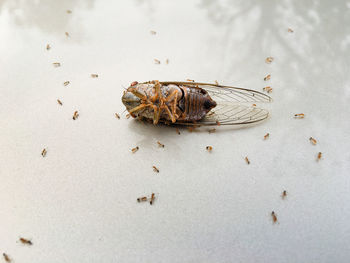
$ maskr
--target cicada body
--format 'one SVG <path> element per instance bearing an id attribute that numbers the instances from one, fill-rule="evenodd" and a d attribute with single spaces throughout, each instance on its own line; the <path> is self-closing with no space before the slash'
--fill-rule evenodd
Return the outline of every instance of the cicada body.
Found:
<path id="1" fill-rule="evenodd" d="M 186 125 L 227 125 L 251 123 L 263 120 L 268 117 L 268 111 L 254 107 L 241 105 L 242 102 L 267 102 L 272 101 L 270 97 L 262 93 L 256 91 L 232 87 L 223 86 L 212 84 L 189 82 L 164 82 L 152 81 L 150 82 L 141 83 L 133 82 L 131 85 L 123 94 L 122 101 L 131 116 L 152 120 L 155 125 L 159 122 Z"/>

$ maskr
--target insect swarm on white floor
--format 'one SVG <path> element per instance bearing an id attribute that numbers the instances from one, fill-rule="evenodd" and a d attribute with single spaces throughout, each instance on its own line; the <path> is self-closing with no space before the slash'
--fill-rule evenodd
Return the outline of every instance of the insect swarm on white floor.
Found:
<path id="1" fill-rule="evenodd" d="M 157 64 L 161 64 L 160 60 L 156 59 L 154 59 L 154 63 Z"/>
<path id="2" fill-rule="evenodd" d="M 150 32 L 151 35 L 156 35 L 156 31 L 152 30 Z"/>
<path id="3" fill-rule="evenodd" d="M 118 113 L 115 113 L 115 117 L 118 119 L 120 119 L 120 117 Z"/>
<path id="4" fill-rule="evenodd" d="M 277 221 L 277 216 L 275 212 L 273 210 L 271 213 L 271 218 L 272 216 L 273 223 L 277 223 L 278 219 Z"/>
<path id="5" fill-rule="evenodd" d="M 76 120 L 79 116 L 78 111 L 75 111 L 72 118 L 74 119 L 72 120 Z"/>
<path id="6" fill-rule="evenodd" d="M 62 84 L 65 86 L 69 85 L 70 83 L 70 81 L 66 81 Z"/>
<path id="7" fill-rule="evenodd" d="M 322 155 L 322 152 L 319 152 L 317 155 L 317 161 L 320 161 L 322 157 L 323 153 Z"/>
<path id="8" fill-rule="evenodd" d="M 312 137 L 310 137 L 309 140 L 312 145 L 316 145 L 317 144 L 317 140 Z"/>
<path id="9" fill-rule="evenodd" d="M 186 79 L 186 81 L 193 82 L 195 82 L 195 80 L 190 79 Z"/>
<path id="10" fill-rule="evenodd" d="M 270 80 L 271 76 L 269 73 L 268 75 L 264 77 L 264 81 L 266 81 Z"/>
<path id="11" fill-rule="evenodd" d="M 281 198 L 284 199 L 287 197 L 287 192 L 288 191 L 284 190 L 281 195 Z"/>
<path id="12" fill-rule="evenodd" d="M 68 32 L 65 32 L 66 37 L 70 37 L 70 36 Z"/>
<path id="13" fill-rule="evenodd" d="M 176 132 L 179 136 L 181 134 L 178 128 L 176 128 Z"/>
<path id="14" fill-rule="evenodd" d="M 137 198 L 137 202 L 143 202 L 147 201 L 147 197 L 144 196 L 144 197 Z"/>
<path id="15" fill-rule="evenodd" d="M 52 63 L 54 67 L 60 67 L 62 65 L 58 62 L 53 62 L 55 63 Z"/>
<path id="16" fill-rule="evenodd" d="M 152 167 L 154 171 L 154 172 L 159 173 L 159 169 L 155 166 L 152 166 Z"/>
<path id="17" fill-rule="evenodd" d="M 272 57 L 267 57 L 265 60 L 266 63 L 269 64 L 272 62 L 273 62 L 274 58 Z"/>
<path id="18" fill-rule="evenodd" d="M 211 146 L 206 146 L 206 150 L 209 152 L 211 152 L 213 149 L 213 147 Z"/>
<path id="19" fill-rule="evenodd" d="M 91 74 L 91 77 L 94 78 L 98 78 L 98 74 Z"/>
<path id="20" fill-rule="evenodd" d="M 265 136 L 264 134 L 264 140 L 267 140 L 269 138 L 269 134 L 268 132 Z"/>
<path id="21" fill-rule="evenodd" d="M 216 80 L 214 81 L 216 85 L 219 85 L 218 81 Z"/>
<path id="22" fill-rule="evenodd" d="M 49 51 L 51 47 L 48 43 L 46 46 L 47 51 L 48 49 Z"/>
<path id="23" fill-rule="evenodd" d="M 4 260 L 7 262 L 11 262 L 11 260 L 9 256 L 5 253 L 3 253 Z"/>
<path id="24" fill-rule="evenodd" d="M 294 117 L 294 118 L 299 119 L 303 119 L 305 116 L 305 114 L 301 113 L 297 113 L 299 114 L 295 114 Z"/>
<path id="25" fill-rule="evenodd" d="M 157 141 L 158 146 L 162 148 L 163 148 L 166 146 L 163 144 L 159 141 Z"/>
<path id="26" fill-rule="evenodd" d="M 70 10 L 65 11 L 68 13 L 66 14 L 71 14 L 73 12 Z"/>
<path id="27" fill-rule="evenodd" d="M 290 28 L 289 28 L 286 30 L 290 33 L 293 33 L 295 31 L 293 30 Z"/>
<path id="28" fill-rule="evenodd" d="M 60 101 L 62 100 L 57 99 L 57 103 L 62 106 L 64 104 Z"/>
<path id="29" fill-rule="evenodd" d="M 269 86 L 267 86 L 263 88 L 263 91 L 267 91 L 265 92 L 270 93 L 272 92 L 272 88 Z"/>
<path id="30" fill-rule="evenodd" d="M 169 59 L 166 59 L 165 63 L 168 64 L 169 64 Z"/>
<path id="31" fill-rule="evenodd" d="M 152 193 L 150 201 L 150 205 L 152 205 L 155 199 L 155 195 L 156 194 Z"/>
<path id="32" fill-rule="evenodd" d="M 46 148 L 44 148 L 41 153 L 42 157 L 45 157 L 47 153 L 47 152 Z"/>
<path id="33" fill-rule="evenodd" d="M 245 156 L 245 160 L 248 165 L 250 164 L 250 161 L 247 156 L 246 158 Z"/>
<path id="34" fill-rule="evenodd" d="M 136 153 L 139 149 L 139 148 L 137 145 L 136 147 L 131 149 L 132 153 Z"/>
<path id="35" fill-rule="evenodd" d="M 27 245 L 33 245 L 32 241 L 28 239 L 22 238 L 22 236 L 19 240 L 22 244 Z"/>

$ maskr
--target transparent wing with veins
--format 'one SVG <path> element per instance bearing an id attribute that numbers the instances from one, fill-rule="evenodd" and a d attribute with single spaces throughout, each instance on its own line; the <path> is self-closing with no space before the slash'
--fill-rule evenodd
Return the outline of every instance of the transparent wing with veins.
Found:
<path id="1" fill-rule="evenodd" d="M 219 104 L 200 121 L 200 125 L 231 125 L 246 124 L 258 122 L 264 120 L 268 118 L 269 112 L 265 109 L 258 108 L 251 106 L 239 105 L 225 104 L 217 103 Z"/>
<path id="2" fill-rule="evenodd" d="M 246 124 L 258 122 L 267 119 L 269 114 L 268 110 L 255 107 L 251 103 L 264 103 L 273 101 L 270 97 L 263 93 L 256 91 L 247 89 L 203 83 L 189 82 L 160 82 L 165 85 L 172 84 L 194 87 L 201 88 L 207 91 L 213 100 L 217 101 L 217 106 L 208 113 L 202 120 L 197 123 L 193 123 L 177 122 L 177 124 L 186 125 L 219 125 L 233 125 Z"/>

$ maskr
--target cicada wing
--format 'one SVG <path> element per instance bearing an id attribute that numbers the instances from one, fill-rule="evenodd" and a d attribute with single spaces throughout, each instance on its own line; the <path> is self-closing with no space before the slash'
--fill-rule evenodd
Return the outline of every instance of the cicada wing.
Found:
<path id="1" fill-rule="evenodd" d="M 204 89 L 208 92 L 212 99 L 214 99 L 217 103 L 221 102 L 236 103 L 241 103 L 258 102 L 262 103 L 263 102 L 270 102 L 273 100 L 269 96 L 263 93 L 253 90 L 239 88 L 233 87 L 222 86 L 208 85 L 199 85 L 199 87 Z"/>
<path id="2" fill-rule="evenodd" d="M 253 90 L 235 87 L 225 86 L 205 83 L 189 82 L 159 82 L 165 85 L 173 84 L 181 86 L 185 86 L 197 88 L 201 88 L 207 91 L 212 98 L 217 102 L 239 103 L 252 102 L 271 102 L 272 98 L 265 94 L 264 93 Z"/>
<path id="3" fill-rule="evenodd" d="M 233 125 L 248 124 L 258 122 L 264 120 L 268 118 L 269 114 L 268 110 L 250 106 L 230 104 L 222 104 L 220 103 L 201 120 L 196 123 L 186 123 L 176 122 L 175 124 L 190 126 L 196 125 L 200 126 L 225 125 Z"/>
<path id="4" fill-rule="evenodd" d="M 235 125 L 253 123 L 258 122 L 264 120 L 268 118 L 269 114 L 268 110 L 254 107 L 250 106 L 229 104 L 218 104 L 216 108 L 213 109 L 213 111 L 208 113 L 201 121 L 205 125 L 211 125 L 214 123 L 217 125 Z"/>
<path id="5" fill-rule="evenodd" d="M 216 124 L 225 125 L 234 125 L 254 123 L 267 119 L 269 115 L 268 110 L 255 107 L 250 104 L 249 106 L 243 104 L 252 103 L 259 103 L 270 102 L 273 100 L 267 95 L 257 91 L 233 87 L 222 86 L 203 84 L 198 87 L 205 89 L 213 99 L 217 102 L 217 106 L 202 119 L 203 125 L 212 125 Z"/>

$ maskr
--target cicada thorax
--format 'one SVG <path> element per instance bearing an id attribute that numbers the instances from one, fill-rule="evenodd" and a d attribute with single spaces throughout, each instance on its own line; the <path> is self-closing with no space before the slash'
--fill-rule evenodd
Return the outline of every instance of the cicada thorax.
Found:
<path id="1" fill-rule="evenodd" d="M 161 106 L 161 101 L 159 97 L 155 100 L 151 100 L 157 95 L 156 93 L 155 84 L 149 83 L 141 83 L 135 87 L 138 92 L 146 96 L 147 100 L 151 101 L 151 104 L 159 109 Z M 176 90 L 178 95 L 177 95 L 175 108 L 176 116 L 182 115 L 178 106 L 178 101 L 182 98 L 183 94 L 182 90 L 176 85 L 165 85 L 167 86 L 162 85 L 160 89 L 161 95 L 162 98 L 166 98 Z M 145 108 L 137 113 L 136 116 L 144 118 L 154 120 L 154 107 L 150 106 Z M 167 121 L 165 122 L 172 121 L 167 111 L 163 110 L 160 113 L 159 121 Z M 172 111 L 175 100 L 175 97 L 163 103 L 169 108 L 170 111 Z"/>

